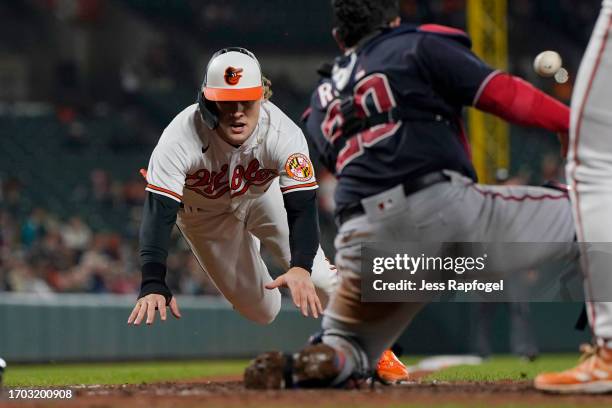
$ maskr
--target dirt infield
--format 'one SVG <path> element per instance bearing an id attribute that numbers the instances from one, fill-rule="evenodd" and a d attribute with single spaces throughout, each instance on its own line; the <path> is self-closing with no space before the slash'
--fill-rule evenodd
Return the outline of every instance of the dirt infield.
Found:
<path id="1" fill-rule="evenodd" d="M 414 383 L 398 386 L 383 386 L 367 387 L 357 390 L 314 390 L 260 391 L 246 390 L 240 381 L 230 378 L 212 380 L 208 379 L 198 381 L 133 385 L 73 387 L 77 396 L 69 401 L 21 401 L 13 403 L 0 402 L 0 406 L 36 407 L 40 406 L 65 407 L 167 407 L 173 408 L 210 406 L 215 407 L 325 407 L 352 407 L 413 406 L 424 406 L 481 407 L 496 406 L 531 407 L 535 406 L 558 407 L 612 406 L 612 396 L 567 396 L 542 394 L 532 389 L 530 382 L 460 383 Z"/>

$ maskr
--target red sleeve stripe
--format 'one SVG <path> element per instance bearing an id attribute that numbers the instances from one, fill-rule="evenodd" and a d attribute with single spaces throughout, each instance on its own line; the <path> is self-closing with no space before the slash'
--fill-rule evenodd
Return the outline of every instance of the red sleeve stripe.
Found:
<path id="1" fill-rule="evenodd" d="M 422 31 L 441 34 L 459 35 L 468 37 L 468 35 L 465 31 L 455 28 L 443 25 L 435 24 L 423 24 L 418 27 L 419 30 Z"/>
<path id="2" fill-rule="evenodd" d="M 318 187 L 318 185 L 316 181 L 314 182 L 308 183 L 295 185 L 284 187 L 281 188 L 281 192 L 285 192 L 297 189 L 307 188 Z"/>
<path id="3" fill-rule="evenodd" d="M 303 122 L 307 120 L 309 115 L 311 114 L 312 110 L 311 106 L 310 108 L 309 106 L 303 113 L 301 117 L 301 121 Z"/>
<path id="4" fill-rule="evenodd" d="M 163 193 L 168 194 L 182 202 L 182 196 L 170 190 L 155 186 L 151 184 L 147 184 L 147 189 L 150 189 L 159 192 Z"/>
<path id="5" fill-rule="evenodd" d="M 475 107 L 478 103 L 484 90 L 491 80 L 496 76 L 502 73 L 502 71 L 500 70 L 495 70 L 484 79 L 479 87 L 479 88 L 476 94 L 472 103 L 472 107 L 473 105 Z"/>

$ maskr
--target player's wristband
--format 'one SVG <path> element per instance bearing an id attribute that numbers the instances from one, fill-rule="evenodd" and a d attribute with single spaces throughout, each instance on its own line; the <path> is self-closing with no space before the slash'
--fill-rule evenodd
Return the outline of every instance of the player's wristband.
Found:
<path id="1" fill-rule="evenodd" d="M 313 258 L 315 257 L 309 256 L 299 257 L 298 255 L 297 259 L 292 259 L 290 263 L 290 267 L 299 267 L 309 272 L 309 274 L 312 274 Z M 304 258 L 302 259 L 299 258 Z"/>
<path id="2" fill-rule="evenodd" d="M 141 269 L 142 277 L 140 292 L 138 296 L 139 299 L 150 294 L 156 294 L 163 295 L 166 300 L 166 304 L 168 306 L 173 295 L 165 282 L 166 266 L 163 264 L 155 262 L 151 262 L 143 265 Z"/>
<path id="3" fill-rule="evenodd" d="M 303 191 L 296 191 L 284 194 L 283 197 L 284 205 L 287 212 L 291 258 L 290 267 L 300 267 L 311 273 L 315 256 L 319 247 L 319 233 L 316 194 L 316 190 L 307 190 Z"/>

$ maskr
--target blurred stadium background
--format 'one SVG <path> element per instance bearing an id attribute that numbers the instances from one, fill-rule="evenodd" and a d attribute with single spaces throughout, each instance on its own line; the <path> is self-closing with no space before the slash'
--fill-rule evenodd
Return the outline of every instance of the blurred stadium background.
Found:
<path id="1" fill-rule="evenodd" d="M 255 52 L 273 85 L 273 101 L 298 122 L 317 78 L 317 65 L 334 57 L 337 50 L 330 34 L 331 18 L 328 0 L 299 1 L 279 0 L 0 0 L 0 356 L 19 361 L 175 357 L 246 356 L 265 348 L 291 347 L 302 342 L 318 323 L 301 319 L 288 307 L 270 329 L 249 324 L 221 300 L 177 234 L 168 261 L 168 281 L 175 294 L 184 295 L 184 320 L 146 331 L 124 325 L 140 281 L 136 241 L 145 186 L 137 170 L 147 165 L 148 158 L 163 128 L 178 111 L 194 101 L 206 61 L 216 49 L 237 44 Z M 500 13 L 486 7 L 506 3 L 501 0 L 401 0 L 403 21 L 417 23 L 439 23 L 469 30 L 477 41 L 477 48 L 490 62 L 530 81 L 568 104 L 576 71 L 599 9 L 600 0 L 512 0 Z M 473 134 L 486 135 L 473 142 L 479 154 L 481 177 L 490 181 L 538 184 L 550 179 L 564 179 L 555 135 L 519 128 L 504 129 L 471 119 Z M 478 321 L 472 317 L 472 304 L 436 304 L 428 308 L 400 340 L 407 352 L 474 352 L 471 331 Z M 573 350 L 584 334 L 568 332 L 581 307 L 577 304 L 545 304 L 532 306 L 532 328 L 542 351 Z M 534 56 L 546 48 L 559 51 L 572 78 L 565 85 L 537 77 L 531 67 Z M 322 244 L 329 255 L 333 254 L 333 177 L 319 170 Z M 492 324 L 493 351 L 509 351 L 507 312 L 500 311 Z M 493 146 L 481 146 L 484 140 L 494 140 Z"/>

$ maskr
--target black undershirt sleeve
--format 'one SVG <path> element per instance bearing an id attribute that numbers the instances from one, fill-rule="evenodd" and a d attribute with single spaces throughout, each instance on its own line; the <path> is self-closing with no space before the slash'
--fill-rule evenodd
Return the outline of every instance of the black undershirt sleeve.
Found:
<path id="1" fill-rule="evenodd" d="M 290 267 L 302 267 L 311 273 L 314 258 L 317 252 L 319 245 L 319 233 L 318 215 L 316 195 L 316 190 L 307 190 L 305 191 L 294 191 L 283 195 L 284 205 L 287 212 L 289 231 L 291 258 Z"/>
<path id="2" fill-rule="evenodd" d="M 166 304 L 170 302 L 172 294 L 165 282 L 166 268 L 166 262 L 172 229 L 175 224 L 180 203 L 163 195 L 147 192 L 143 209 L 142 220 L 139 236 L 142 279 L 140 291 L 138 298 L 154 293 L 163 295 L 166 299 Z"/>

